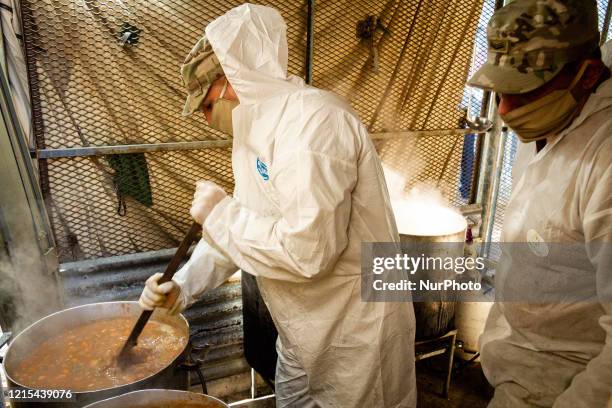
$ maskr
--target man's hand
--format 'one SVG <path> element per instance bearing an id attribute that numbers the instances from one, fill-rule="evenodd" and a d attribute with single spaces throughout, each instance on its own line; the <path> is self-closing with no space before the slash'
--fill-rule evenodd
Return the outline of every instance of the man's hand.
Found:
<path id="1" fill-rule="evenodd" d="M 184 308 L 183 302 L 179 299 L 180 291 L 180 287 L 173 281 L 169 281 L 161 284 L 157 284 L 163 273 L 156 273 L 147 279 L 144 289 L 140 297 L 139 302 L 140 306 L 145 310 L 152 310 L 157 307 L 162 307 L 168 309 L 168 313 L 172 315 L 176 314 L 183 310 Z"/>
<path id="2" fill-rule="evenodd" d="M 205 220 L 212 211 L 215 206 L 227 196 L 224 190 L 213 182 L 205 181 L 198 181 L 196 184 L 196 189 L 190 212 L 191 215 L 194 220 L 201 225 L 204 225 Z"/>

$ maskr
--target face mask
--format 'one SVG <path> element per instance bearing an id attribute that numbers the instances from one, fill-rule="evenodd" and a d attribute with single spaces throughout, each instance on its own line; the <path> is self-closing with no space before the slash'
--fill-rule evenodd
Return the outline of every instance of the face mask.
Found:
<path id="1" fill-rule="evenodd" d="M 529 142 L 538 140 L 555 135 L 568 126 L 574 118 L 578 112 L 578 101 L 576 101 L 571 91 L 582 77 L 588 65 L 586 62 L 581 67 L 577 75 L 567 89 L 553 91 L 549 94 L 535 101 L 520 107 L 505 114 L 500 116 L 506 123 L 511 128 L 515 131 L 519 139 L 523 142 Z"/>
<path id="2" fill-rule="evenodd" d="M 224 97 L 227 87 L 227 80 L 226 80 L 220 96 L 215 101 L 212 108 L 210 126 L 220 131 L 233 136 L 232 117 L 232 110 L 240 103 L 237 101 L 233 101 L 222 98 Z"/>

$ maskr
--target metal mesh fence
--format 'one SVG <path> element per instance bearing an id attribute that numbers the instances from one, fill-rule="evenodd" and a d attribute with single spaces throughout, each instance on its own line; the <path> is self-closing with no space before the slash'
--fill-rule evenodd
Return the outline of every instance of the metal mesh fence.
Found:
<path id="1" fill-rule="evenodd" d="M 430 131 L 424 135 L 412 134 L 377 141 L 377 147 L 385 168 L 404 180 L 406 190 L 421 182 L 432 184 L 440 189 L 447 200 L 458 206 L 469 202 L 474 166 L 474 136 L 465 136 L 457 130 L 465 114 L 459 109 L 468 68 L 472 55 L 472 43 L 483 0 L 434 2 L 416 1 L 397 1 L 381 2 L 337 0 L 317 3 L 314 22 L 313 85 L 332 90 L 349 100 L 371 132 Z"/>
<path id="2" fill-rule="evenodd" d="M 488 44 L 486 31 L 488 22 L 495 11 L 495 0 L 484 0 L 480 16 L 477 23 L 472 52 L 472 58 L 468 74 L 468 78 L 472 76 L 487 60 L 487 52 Z M 483 89 L 472 87 L 465 87 L 464 89 L 461 106 L 467 109 L 470 116 L 480 116 L 481 110 L 483 99 Z"/>
<path id="3" fill-rule="evenodd" d="M 472 52 L 472 41 L 482 2 L 453 0 L 444 2 L 402 1 L 381 2 L 338 0 L 318 3 L 315 14 L 315 42 L 313 66 L 313 85 L 330 89 L 352 101 L 362 120 L 372 132 L 404 130 L 444 130 L 457 128 L 461 115 L 457 108 L 463 89 Z M 368 15 L 374 28 L 358 35 L 358 24 L 367 21 Z"/>
<path id="4" fill-rule="evenodd" d="M 180 117 L 185 94 L 179 75 L 180 65 L 208 22 L 243 1 L 162 1 L 46 0 L 22 0 L 21 5 L 30 83 L 33 98 L 35 131 L 38 149 L 56 149 L 133 144 L 152 144 L 209 140 L 227 140 L 227 136 L 208 127 L 202 114 L 187 118 Z M 196 179 L 210 179 L 232 192 L 231 148 L 187 150 L 170 152 L 100 155 L 77 157 L 40 159 L 41 181 L 52 221 L 61 261 L 91 258 L 174 247 L 188 226 L 188 212 Z M 306 44 L 306 5 L 300 1 L 270 1 L 262 3 L 277 7 L 288 21 L 289 72 L 303 77 L 305 70 Z"/>
<path id="5" fill-rule="evenodd" d="M 230 142 L 226 136 L 209 128 L 201 114 L 189 119 L 180 116 L 185 96 L 177 69 L 207 23 L 241 1 L 215 1 L 211 2 L 158 0 L 154 2 L 139 0 L 20 0 L 32 97 L 37 149 L 56 152 L 76 148 L 132 144 L 189 143 L 214 140 Z M 368 1 L 328 0 L 315 3 L 312 30 L 313 38 L 312 81 L 315 86 L 332 90 L 348 98 L 372 133 L 378 134 L 399 131 L 428 131 L 421 134 L 380 139 L 375 141 L 384 164 L 405 178 L 407 189 L 419 181 L 436 184 L 454 206 L 469 203 L 475 164 L 475 135 L 464 135 L 461 129 L 464 113 L 457 107 L 469 105 L 472 114 L 480 102 L 477 94 L 465 105 L 464 82 L 475 53 L 473 38 L 483 35 L 475 22 L 483 18 L 482 0 L 372 2 Z M 189 205 L 196 179 L 210 179 L 232 191 L 231 148 L 225 148 L 120 154 L 95 154 L 83 157 L 77 150 L 76 157 L 52 157 L 40 159 L 41 179 L 62 261 L 92 258 L 173 247 L 187 227 Z M 307 71 L 308 2 L 275 0 L 262 2 L 277 8 L 288 23 L 289 72 L 303 77 Z"/>
<path id="6" fill-rule="evenodd" d="M 598 12 L 599 30 L 602 35 L 601 42 L 602 44 L 610 39 L 611 14 L 612 12 L 609 1 L 605 0 L 597 0 L 598 8 Z"/>
<path id="7" fill-rule="evenodd" d="M 187 118 L 181 118 L 185 92 L 178 73 L 181 64 L 195 42 L 202 36 L 205 25 L 230 8 L 239 5 L 243 1 L 204 2 L 192 1 L 171 1 L 37 0 L 22 0 L 22 11 L 30 75 L 39 109 L 37 132 L 44 133 L 44 147 L 49 148 L 222 139 L 226 136 L 208 127 L 202 114 Z M 289 72 L 302 76 L 305 68 L 305 12 L 301 1 L 273 1 L 267 3 L 278 8 L 292 24 L 288 25 L 288 40 L 290 48 Z"/>
<path id="8" fill-rule="evenodd" d="M 466 135 L 448 132 L 442 132 L 398 138 L 392 138 L 382 141 L 377 141 L 378 150 L 382 153 L 385 171 L 394 173 L 394 179 L 401 177 L 405 183 L 404 190 L 409 190 L 419 184 L 425 184 L 441 191 L 446 199 L 455 205 L 461 205 L 467 202 L 472 185 L 473 157 L 465 159 L 465 148 L 473 144 L 474 135 Z"/>
<path id="9" fill-rule="evenodd" d="M 133 175 L 137 171 L 131 168 L 130 178 L 123 184 L 134 191 L 132 195 L 125 195 L 120 202 L 111 174 L 113 171 L 105 158 L 78 157 L 53 159 L 49 168 L 49 182 L 53 189 L 51 197 L 51 214 L 55 222 L 55 233 L 61 259 L 77 259 L 115 255 L 178 246 L 191 221 L 188 210 L 192 199 L 195 182 L 204 177 L 215 182 L 228 191 L 232 191 L 233 183 L 231 168 L 228 164 L 231 159 L 231 149 L 205 149 L 205 150 L 160 152 L 139 154 L 147 162 L 148 171 L 147 188 L 140 185 L 141 180 Z M 134 162 L 132 155 L 117 155 Z M 70 188 L 65 188 L 66 181 L 70 179 Z"/>

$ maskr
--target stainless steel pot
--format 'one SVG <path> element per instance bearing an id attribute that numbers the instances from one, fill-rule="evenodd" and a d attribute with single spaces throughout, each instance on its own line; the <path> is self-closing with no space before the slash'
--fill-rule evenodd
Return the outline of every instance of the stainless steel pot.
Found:
<path id="1" fill-rule="evenodd" d="M 183 391 L 156 389 L 149 389 L 132 392 L 88 405 L 84 408 L 146 408 L 152 406 L 158 406 L 162 404 L 188 404 L 189 408 L 201 407 L 202 408 L 230 408 L 227 404 L 216 398 L 206 395 Z"/>
<path id="2" fill-rule="evenodd" d="M 22 358 L 30 354 L 44 341 L 50 337 L 72 328 L 97 320 L 118 317 L 138 317 L 142 310 L 136 302 L 116 302 L 96 303 L 75 307 L 54 313 L 36 322 L 24 330 L 14 338 L 7 350 L 4 360 L 4 366 L 7 376 L 9 389 L 23 388 L 28 389 L 27 384 L 20 384 L 15 380 L 16 369 Z M 75 392 L 76 401 L 66 402 L 50 402 L 43 404 L 39 402 L 12 401 L 12 406 L 16 408 L 44 407 L 48 408 L 81 407 L 88 404 L 135 390 L 155 388 L 165 388 L 183 390 L 187 390 L 189 386 L 189 370 L 182 364 L 187 360 L 190 346 L 187 344 L 178 357 L 163 369 L 141 380 L 121 386 L 110 388 L 84 392 Z M 188 339 L 189 333 L 189 326 L 187 321 L 182 315 L 172 316 L 168 315 L 164 309 L 156 309 L 151 319 L 177 327 Z"/>
<path id="3" fill-rule="evenodd" d="M 456 302 L 448 299 L 451 293 L 444 293 L 440 292 L 430 292 L 428 298 L 432 301 L 421 301 L 413 303 L 416 322 L 416 332 L 415 337 L 417 341 L 435 338 L 444 334 L 453 328 L 454 322 Z M 412 244 L 412 248 L 419 248 L 418 252 L 431 257 L 443 258 L 447 257 L 458 258 L 464 256 L 464 246 L 467 224 L 464 224 L 460 230 L 450 231 L 445 235 L 413 235 L 400 231 L 401 243 Z M 440 282 L 457 277 L 453 271 L 444 271 L 437 270 L 433 271 L 420 271 L 421 278 Z"/>

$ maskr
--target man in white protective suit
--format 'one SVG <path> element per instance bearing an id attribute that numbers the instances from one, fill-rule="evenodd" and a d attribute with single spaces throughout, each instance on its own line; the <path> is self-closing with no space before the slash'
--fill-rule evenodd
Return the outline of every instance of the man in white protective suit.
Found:
<path id="1" fill-rule="evenodd" d="M 305 85 L 302 79 L 287 74 L 286 24 L 280 14 L 272 8 L 247 3 L 231 10 L 208 25 L 203 39 L 194 47 L 182 69 L 183 79 L 189 94 L 184 114 L 203 111 L 212 127 L 233 134 L 232 162 L 235 181 L 233 198 L 212 182 L 198 182 L 191 214 L 203 227 L 203 238 L 197 245 L 190 259 L 171 281 L 158 286 L 159 273 L 150 278 L 141 297 L 141 305 L 147 309 L 162 306 L 176 312 L 193 303 L 196 297 L 220 285 L 239 268 L 256 276 L 261 295 L 269 309 L 279 333 L 277 344 L 278 358 L 275 386 L 277 407 L 412 407 L 416 405 L 414 358 L 415 321 L 411 302 L 362 302 L 361 297 L 361 242 L 398 242 L 399 238 L 379 158 L 364 126 L 349 105 L 336 95 Z"/>
<path id="2" fill-rule="evenodd" d="M 495 275 L 496 304 L 491 309 L 481 341 L 481 358 L 483 371 L 496 392 L 488 407 L 554 407 L 558 408 L 607 407 L 612 395 L 612 184 L 612 82 L 609 68 L 601 61 L 596 0 L 517 0 L 495 12 L 488 26 L 489 53 L 487 61 L 467 84 L 495 91 L 499 95 L 498 112 L 503 120 L 534 153 L 515 186 L 505 214 L 502 236 L 502 253 Z"/>

